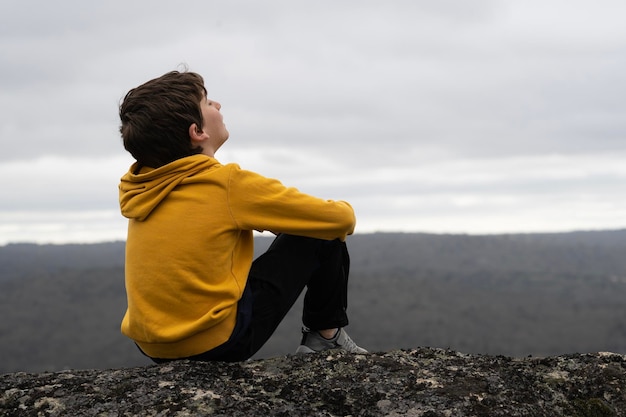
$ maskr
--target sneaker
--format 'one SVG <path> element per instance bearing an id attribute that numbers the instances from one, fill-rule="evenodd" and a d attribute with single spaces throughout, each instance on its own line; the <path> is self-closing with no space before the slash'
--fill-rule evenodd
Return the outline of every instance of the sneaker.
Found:
<path id="1" fill-rule="evenodd" d="M 302 331 L 303 334 L 300 346 L 296 349 L 296 354 L 302 354 L 311 353 L 333 349 L 339 349 L 354 353 L 361 354 L 368 353 L 367 350 L 360 347 L 354 342 L 343 328 L 340 328 L 332 339 L 327 339 L 323 337 L 316 331 L 312 331 L 304 327 Z"/>

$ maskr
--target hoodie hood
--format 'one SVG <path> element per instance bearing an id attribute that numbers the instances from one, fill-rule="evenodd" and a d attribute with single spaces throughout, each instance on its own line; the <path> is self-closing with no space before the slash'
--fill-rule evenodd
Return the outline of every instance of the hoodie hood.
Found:
<path id="1" fill-rule="evenodd" d="M 145 220 L 161 201 L 165 199 L 174 188 L 188 178 L 208 169 L 213 166 L 219 164 L 216 160 L 204 155 L 194 155 L 176 160 L 164 166 L 155 169 L 146 167 L 141 168 L 136 174 L 138 164 L 134 163 L 122 178 L 119 187 L 119 197 L 121 212 L 124 217 L 141 221 Z"/>

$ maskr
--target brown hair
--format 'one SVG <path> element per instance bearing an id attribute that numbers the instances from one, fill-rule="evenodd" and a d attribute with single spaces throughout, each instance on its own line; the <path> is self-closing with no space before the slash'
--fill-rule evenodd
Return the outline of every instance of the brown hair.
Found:
<path id="1" fill-rule="evenodd" d="M 203 78 L 197 73 L 172 71 L 130 90 L 123 99 L 119 109 L 121 122 L 120 131 L 125 149 L 134 157 L 141 166 L 157 168 L 177 159 L 203 152 L 201 147 L 192 147 L 189 135 L 189 127 L 194 123 L 201 128 L 203 121 L 200 103 L 206 96 Z"/>

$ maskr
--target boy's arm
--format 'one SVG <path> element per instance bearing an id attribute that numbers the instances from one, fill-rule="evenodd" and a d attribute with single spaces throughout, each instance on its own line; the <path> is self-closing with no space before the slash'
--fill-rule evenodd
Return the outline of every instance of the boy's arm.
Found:
<path id="1" fill-rule="evenodd" d="M 253 172 L 244 170 L 233 164 L 231 168 L 228 190 L 229 204 L 233 218 L 239 227 L 244 230 L 270 231 L 274 233 L 283 233 L 331 240 L 338 238 L 345 241 L 346 236 L 353 233 L 356 221 L 353 209 L 350 204 L 344 201 L 325 200 L 303 193 L 292 187 L 287 187 L 277 180 L 264 177 Z"/>

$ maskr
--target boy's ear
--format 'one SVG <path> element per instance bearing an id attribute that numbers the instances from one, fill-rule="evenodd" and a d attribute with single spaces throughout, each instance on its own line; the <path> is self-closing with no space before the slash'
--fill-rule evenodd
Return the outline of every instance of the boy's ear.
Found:
<path id="1" fill-rule="evenodd" d="M 189 126 L 189 127 L 188 131 L 191 141 L 200 141 L 204 140 L 206 135 L 204 133 L 197 125 L 198 124 L 194 123 Z"/>

